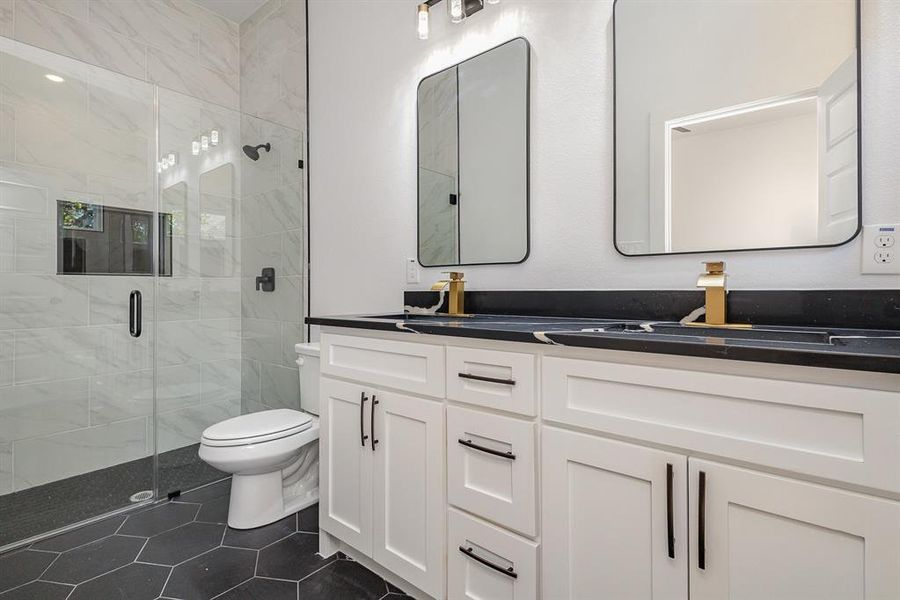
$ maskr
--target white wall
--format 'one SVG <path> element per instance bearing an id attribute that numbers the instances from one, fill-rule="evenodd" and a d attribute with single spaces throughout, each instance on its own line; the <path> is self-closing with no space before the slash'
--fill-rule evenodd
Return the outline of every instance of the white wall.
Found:
<path id="1" fill-rule="evenodd" d="M 420 78 L 521 34 L 532 43 L 531 163 L 532 253 L 524 264 L 465 268 L 469 289 L 691 289 L 703 258 L 726 259 L 733 289 L 897 287 L 900 277 L 859 275 L 859 240 L 838 248 L 660 257 L 625 258 L 616 253 L 612 243 L 612 2 L 502 0 L 461 25 L 449 25 L 442 11 L 435 11 L 431 40 L 417 40 L 414 27 L 415 2 L 310 0 L 310 114 L 312 314 L 334 314 L 397 309 L 403 289 L 421 287 L 438 278 L 438 269 L 424 270 L 420 286 L 406 286 L 404 258 L 416 255 L 415 89 Z M 900 222 L 900 35 L 900 3 L 889 0 L 865 0 L 862 8 L 863 172 L 863 223 Z"/>

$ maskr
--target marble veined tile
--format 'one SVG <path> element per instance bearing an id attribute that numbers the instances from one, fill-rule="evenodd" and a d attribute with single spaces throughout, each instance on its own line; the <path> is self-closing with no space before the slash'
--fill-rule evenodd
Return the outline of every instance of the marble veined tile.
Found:
<path id="1" fill-rule="evenodd" d="M 261 403 L 273 408 L 288 408 L 296 410 L 300 408 L 300 398 L 298 370 L 266 363 L 261 363 Z"/>
<path id="2" fill-rule="evenodd" d="M 241 380 L 241 360 L 236 358 L 227 360 L 202 363 L 202 402 L 207 403 L 223 402 L 230 401 L 239 403 L 242 395 Z"/>
<path id="3" fill-rule="evenodd" d="M 205 278 L 201 280 L 201 297 L 200 314 L 202 319 L 241 318 L 241 283 L 240 278 L 234 277 L 232 278 Z"/>
<path id="4" fill-rule="evenodd" d="M 0 160 L 4 160 L 11 161 L 15 160 L 15 110 L 13 106 L 7 103 L 0 103 Z"/>
<path id="5" fill-rule="evenodd" d="M 157 387 L 157 404 L 159 412 L 166 412 L 200 404 L 203 400 L 202 395 L 202 378 L 203 374 L 202 365 L 198 363 L 158 368 Z"/>
<path id="6" fill-rule="evenodd" d="M 243 359 L 241 362 L 241 392 L 242 402 L 259 402 L 260 394 L 260 364 L 258 361 Z"/>
<path id="7" fill-rule="evenodd" d="M 17 40 L 93 64 L 107 68 L 138 78 L 144 78 L 146 71 L 146 47 L 126 36 L 117 34 L 91 23 L 82 21 L 35 3 L 19 1 L 15 5 L 15 36 Z"/>
<path id="8" fill-rule="evenodd" d="M 286 322 L 282 324 L 282 362 L 283 366 L 296 370 L 298 367 L 296 363 L 298 356 L 295 348 L 295 344 L 304 342 L 304 332 L 305 326 L 300 323 L 290 323 Z"/>
<path id="9" fill-rule="evenodd" d="M 147 73 L 148 79 L 162 86 L 212 102 L 238 111 L 240 99 L 238 78 L 236 74 L 226 74 L 199 65 L 196 61 L 164 52 L 150 47 L 147 52 L 148 60 Z"/>
<path id="10" fill-rule="evenodd" d="M 171 366 L 196 362 L 206 362 L 240 357 L 240 319 L 216 319 L 212 320 L 177 322 L 160 322 L 157 326 L 157 363 L 162 366 Z"/>
<path id="11" fill-rule="evenodd" d="M 150 153 L 152 145 L 150 139 L 133 133 L 94 126 L 86 119 L 70 118 L 63 115 L 55 115 L 51 118 L 40 110 L 19 109 L 16 118 L 16 154 L 18 162 L 65 170 L 140 181 L 148 181 Z"/>
<path id="12" fill-rule="evenodd" d="M 89 386 L 87 377 L 79 379 L 28 385 L 17 385 L 0 388 L 0 441 L 9 441 L 47 435 L 87 426 L 89 422 Z"/>
<path id="13" fill-rule="evenodd" d="M 0 495 L 11 493 L 13 490 L 13 476 L 12 469 L 13 465 L 12 448 L 12 444 L 8 443 L 0 442 Z"/>
<path id="14" fill-rule="evenodd" d="M 257 27 L 267 18 L 282 5 L 283 0 L 268 0 L 246 19 L 240 23 L 239 30 L 242 37 Z"/>
<path id="15" fill-rule="evenodd" d="M 49 205 L 46 188 L 9 182 L 0 180 L 0 214 L 5 214 L 11 216 L 26 216 L 47 215 Z"/>
<path id="16" fill-rule="evenodd" d="M 68 191 L 85 191 L 87 179 L 83 174 L 45 167 L 6 162 L 0 162 L 0 213 L 16 217 L 46 216 L 55 222 L 56 199 L 66 197 Z"/>
<path id="17" fill-rule="evenodd" d="M 13 19 L 14 13 L 14 0 L 0 0 L 0 35 L 7 37 L 13 37 L 13 27 L 14 23 Z"/>
<path id="18" fill-rule="evenodd" d="M 111 374 L 96 376 L 91 378 L 90 403 L 90 419 L 91 425 L 96 425 L 153 415 L 153 371 L 148 369 L 142 371 Z"/>
<path id="19" fill-rule="evenodd" d="M 306 33 L 305 12 L 305 2 L 286 1 L 259 24 L 259 51 L 261 56 L 272 55 L 278 53 L 286 48 L 299 44 L 305 46 Z"/>
<path id="20" fill-rule="evenodd" d="M 95 325 L 118 324 L 127 324 L 129 315 L 129 298 L 132 290 L 140 290 L 142 297 L 142 311 L 145 323 L 152 319 L 153 311 L 153 288 L 154 280 L 150 277 L 124 276 L 88 276 L 83 278 L 89 282 L 90 298 L 90 324 Z"/>
<path id="21" fill-rule="evenodd" d="M 90 72 L 90 85 L 88 89 L 89 111 L 91 124 L 101 127 L 136 134 L 143 138 L 149 138 L 155 135 L 153 96 L 153 89 L 151 85 L 142 81 L 132 80 L 111 72 L 95 69 Z"/>
<path id="22" fill-rule="evenodd" d="M 203 430 L 216 423 L 240 414 L 240 401 L 228 400 L 220 402 L 205 404 L 180 410 L 159 414 L 157 425 L 157 440 L 159 453 L 194 444 L 199 443 Z"/>
<path id="23" fill-rule="evenodd" d="M 47 7 L 64 13 L 76 19 L 84 21 L 88 21 L 88 0 L 25 0 L 27 1 L 37 3 Z"/>
<path id="24" fill-rule="evenodd" d="M 4 102 L 15 107 L 25 107 L 48 114 L 68 114 L 74 118 L 86 114 L 88 107 L 88 91 L 87 80 L 90 67 L 66 57 L 54 54 L 38 48 L 32 48 L 16 42 L 0 42 L 0 71 L 4 75 L 0 79 L 0 89 Z M 43 76 L 50 73 L 63 77 L 65 82 L 51 82 Z M 117 74 L 119 79 L 128 79 Z"/>
<path id="25" fill-rule="evenodd" d="M 282 236 L 282 270 L 285 275 L 302 275 L 304 266 L 304 241 L 302 229 L 296 229 L 285 232 Z"/>
<path id="26" fill-rule="evenodd" d="M 277 287 L 277 277 L 282 274 L 282 236 L 278 233 L 252 237 L 244 237 L 241 243 L 243 275 L 256 277 L 264 267 L 274 267 L 276 271 L 276 289 Z"/>
<path id="27" fill-rule="evenodd" d="M 276 288 L 274 292 L 264 293 L 256 292 L 254 279 L 250 277 L 242 278 L 242 313 L 245 318 L 273 320 L 299 323 L 301 319 L 301 313 L 300 300 L 302 292 L 302 278 L 295 276 L 284 276 L 276 279 Z"/>
<path id="28" fill-rule="evenodd" d="M 157 279 L 158 303 L 157 319 L 161 321 L 196 320 L 200 317 L 201 280 L 195 277 L 187 278 L 172 278 L 166 277 Z"/>
<path id="29" fill-rule="evenodd" d="M 0 330 L 54 327 L 67 327 L 87 324 L 89 307 L 88 294 L 88 281 L 84 278 L 49 275 L 3 274 L 3 284 L 0 288 Z"/>
<path id="30" fill-rule="evenodd" d="M 89 175 L 86 190 L 90 193 L 98 196 L 103 204 L 123 208 L 130 208 L 147 211 L 156 211 L 156 202 L 153 190 L 153 182 L 146 178 L 137 180 L 122 179 L 117 177 L 105 177 L 101 175 Z"/>
<path id="31" fill-rule="evenodd" d="M 13 370 L 14 364 L 14 333 L 10 331 L 0 331 L 0 387 L 9 386 L 13 384 L 14 374 Z"/>
<path id="32" fill-rule="evenodd" d="M 26 272 L 52 274 L 56 272 L 56 256 L 55 241 L 53 237 L 55 231 L 51 223 L 46 219 L 17 219 L 15 227 L 15 270 L 20 273 Z"/>
<path id="33" fill-rule="evenodd" d="M 15 219 L 3 216 L 3 212 L 0 210 L 0 273 L 7 273 L 15 271 Z"/>
<path id="34" fill-rule="evenodd" d="M 147 418 L 139 418 L 57 434 L 51 436 L 14 442 L 14 465 L 15 489 L 19 490 L 141 458 L 148 455 Z"/>
<path id="35" fill-rule="evenodd" d="M 242 358 L 277 364 L 281 364 L 281 323 L 277 321 L 244 318 L 242 322 Z"/>
<path id="36" fill-rule="evenodd" d="M 131 0 L 127 2 L 119 0 L 93 0 L 90 4 L 90 18 L 91 22 L 138 42 L 175 52 L 179 52 L 196 58 L 198 53 L 199 34 L 198 29 L 185 9 L 188 2 L 176 1 Z"/>

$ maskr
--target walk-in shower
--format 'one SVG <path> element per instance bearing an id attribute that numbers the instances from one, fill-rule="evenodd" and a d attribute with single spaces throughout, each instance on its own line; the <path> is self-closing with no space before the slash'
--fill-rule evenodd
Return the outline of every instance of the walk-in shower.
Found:
<path id="1" fill-rule="evenodd" d="M 144 502 L 160 499 L 224 477 L 196 457 L 201 432 L 209 425 L 244 412 L 300 405 L 293 344 L 302 340 L 301 311 L 303 268 L 301 132 L 193 96 L 0 37 L 0 551 L 29 539 Z M 276 293 L 256 293 L 253 279 L 262 266 L 274 266 L 282 273 Z M 269 160 L 254 162 L 240 160 L 245 141 L 271 140 Z"/>

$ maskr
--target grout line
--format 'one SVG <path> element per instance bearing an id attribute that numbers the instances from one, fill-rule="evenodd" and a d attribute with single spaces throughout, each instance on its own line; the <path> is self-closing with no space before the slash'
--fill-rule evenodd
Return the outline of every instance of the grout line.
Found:
<path id="1" fill-rule="evenodd" d="M 303 581 L 309 578 L 323 570 L 331 566 L 337 562 L 337 560 L 330 560 L 329 562 L 318 569 L 310 573 L 299 580 L 298 579 L 298 584 Z M 327 560 L 329 559 L 324 559 Z"/>
<path id="2" fill-rule="evenodd" d="M 167 576 L 159 593 L 161 597 L 165 592 L 165 589 L 174 571 L 174 567 L 170 565 L 169 570 L 169 572 Z"/>
<path id="3" fill-rule="evenodd" d="M 214 600 L 215 598 L 219 598 L 225 594 L 233 590 L 250 581 L 254 578 L 251 575 L 251 577 L 241 582 L 237 585 L 224 591 L 217 595 L 212 597 L 210 600 Z"/>

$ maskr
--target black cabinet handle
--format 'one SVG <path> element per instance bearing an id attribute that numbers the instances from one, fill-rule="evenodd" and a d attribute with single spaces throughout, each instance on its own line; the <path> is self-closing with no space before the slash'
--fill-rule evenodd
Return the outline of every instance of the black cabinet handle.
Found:
<path id="1" fill-rule="evenodd" d="M 698 493 L 698 569 L 705 570 L 706 564 L 706 550 L 705 546 L 706 540 L 706 524 L 705 520 L 706 506 L 706 473 L 702 471 L 699 472 Z"/>
<path id="2" fill-rule="evenodd" d="M 459 546 L 459 551 L 468 557 L 478 562 L 511 578 L 516 579 L 519 575 L 514 571 L 513 567 L 504 568 L 489 561 L 477 555 L 471 547 Z"/>
<path id="3" fill-rule="evenodd" d="M 667 479 L 666 483 L 667 505 L 667 533 L 668 557 L 674 560 L 675 556 L 674 520 L 674 501 L 673 488 L 674 470 L 672 464 L 667 464 Z"/>
<path id="4" fill-rule="evenodd" d="M 142 296 L 140 290 L 131 290 L 129 297 L 129 332 L 132 337 L 140 337 L 142 330 Z"/>
<path id="5" fill-rule="evenodd" d="M 368 399 L 365 395 L 365 392 L 361 392 L 360 409 L 360 432 L 361 446 L 365 447 L 368 436 L 364 434 L 364 410 L 365 404 Z"/>
<path id="6" fill-rule="evenodd" d="M 461 378 L 479 381 L 502 384 L 507 385 L 513 386 L 516 384 L 515 380 L 489 377 L 476 375 L 461 372 L 457 374 Z"/>
<path id="7" fill-rule="evenodd" d="M 516 460 L 516 456 L 510 451 L 504 452 L 496 450 L 473 443 L 471 440 L 466 440 L 459 437 L 458 442 L 459 444 L 488 454 L 512 460 Z"/>
<path id="8" fill-rule="evenodd" d="M 374 453 L 375 450 L 375 445 L 380 442 L 375 438 L 375 408 L 379 403 L 374 394 L 373 393 L 372 399 L 372 403 L 370 415 L 371 448 Z"/>

